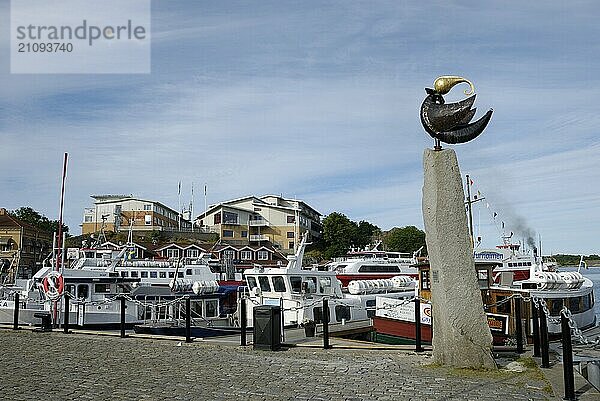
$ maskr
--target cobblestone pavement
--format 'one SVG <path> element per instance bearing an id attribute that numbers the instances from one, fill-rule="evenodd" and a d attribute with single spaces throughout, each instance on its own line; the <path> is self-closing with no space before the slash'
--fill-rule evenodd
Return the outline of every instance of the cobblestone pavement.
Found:
<path id="1" fill-rule="evenodd" d="M 462 373 L 428 365 L 432 359 L 426 356 L 390 351 L 294 348 L 277 352 L 255 351 L 250 347 L 223 346 L 198 342 L 178 346 L 174 341 L 52 333 L 0 330 L 0 400 L 293 400 L 492 400 L 534 400 L 557 399 L 541 389 L 547 384 L 532 374 L 500 373 Z"/>

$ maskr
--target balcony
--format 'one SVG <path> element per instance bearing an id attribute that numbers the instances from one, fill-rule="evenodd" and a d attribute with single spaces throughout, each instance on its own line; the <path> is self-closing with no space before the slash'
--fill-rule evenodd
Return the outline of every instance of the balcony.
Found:
<path id="1" fill-rule="evenodd" d="M 261 218 L 262 219 L 255 219 L 249 220 L 249 224 L 247 224 L 251 227 L 268 226 L 269 224 L 266 220 Z"/>
<path id="2" fill-rule="evenodd" d="M 249 241 L 252 242 L 269 241 L 269 237 L 266 235 L 250 235 L 249 237 Z"/>

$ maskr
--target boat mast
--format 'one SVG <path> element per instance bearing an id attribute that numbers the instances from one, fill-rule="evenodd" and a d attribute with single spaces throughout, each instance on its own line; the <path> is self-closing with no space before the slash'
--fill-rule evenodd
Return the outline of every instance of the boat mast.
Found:
<path id="1" fill-rule="evenodd" d="M 62 248 L 64 246 L 63 241 L 63 235 L 62 231 L 63 221 L 64 196 L 65 192 L 65 184 L 67 168 L 68 155 L 65 151 L 64 157 L 63 168 L 60 203 L 59 216 L 58 226 L 57 241 L 57 251 L 55 263 L 55 270 L 59 271 L 61 267 L 63 257 L 63 253 Z"/>
<path id="2" fill-rule="evenodd" d="M 469 231 L 471 239 L 472 244 L 475 244 L 474 237 L 473 223 L 472 208 L 472 204 L 481 201 L 485 199 L 484 197 L 479 198 L 475 196 L 475 199 L 471 199 L 471 193 L 470 188 L 471 184 L 470 177 L 467 173 L 466 177 L 467 191 L 467 198 L 465 202 L 467 206 L 469 226 Z"/>

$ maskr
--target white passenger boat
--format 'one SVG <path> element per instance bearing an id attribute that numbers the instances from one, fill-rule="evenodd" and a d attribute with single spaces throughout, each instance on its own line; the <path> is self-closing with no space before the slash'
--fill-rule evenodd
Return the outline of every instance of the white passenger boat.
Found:
<path id="1" fill-rule="evenodd" d="M 375 299 L 377 294 L 384 294 L 395 299 L 409 298 L 414 296 L 415 281 L 407 276 L 400 276 L 389 279 L 366 280 L 349 282 L 347 288 L 343 289 L 335 271 L 323 271 L 302 269 L 302 262 L 306 241 L 304 236 L 295 255 L 289 256 L 287 267 L 269 268 L 257 267 L 247 270 L 244 274 L 247 287 L 240 300 L 247 302 L 247 319 L 249 326 L 252 326 L 253 307 L 261 305 L 279 305 L 282 309 L 284 326 L 297 326 L 305 322 L 321 323 L 323 319 L 323 299 L 328 298 L 330 316 L 328 321 L 332 324 L 369 319 L 375 314 Z"/>
<path id="2" fill-rule="evenodd" d="M 549 333 L 560 333 L 561 329 L 559 320 L 560 312 L 564 306 L 569 309 L 578 328 L 583 329 L 593 327 L 596 323 L 593 282 L 582 274 L 581 267 L 576 271 L 562 272 L 558 271 L 555 264 L 547 264 L 534 248 L 530 253 L 521 251 L 519 244 L 510 243 L 510 237 L 503 237 L 503 244 L 494 249 L 485 250 L 477 248 L 474 252 L 474 257 L 480 280 L 486 280 L 488 284 L 489 304 L 495 304 L 511 295 L 520 294 L 524 297 L 543 300 L 550 315 L 548 326 Z M 510 313 L 510 304 L 504 306 L 500 305 L 493 309 Z M 490 277 L 485 276 L 490 273 Z"/>
<path id="3" fill-rule="evenodd" d="M 411 255 L 406 253 L 382 251 L 378 249 L 381 242 L 379 242 L 372 247 L 357 251 L 353 250 L 348 252 L 347 256 L 340 258 L 336 258 L 325 266 L 325 270 L 331 271 L 335 272 L 337 277 L 341 282 L 343 287 L 347 287 L 352 280 L 359 280 L 388 279 L 400 275 L 410 276 L 416 278 L 419 271 L 413 266 L 417 260 L 417 255 L 420 250 Z"/>

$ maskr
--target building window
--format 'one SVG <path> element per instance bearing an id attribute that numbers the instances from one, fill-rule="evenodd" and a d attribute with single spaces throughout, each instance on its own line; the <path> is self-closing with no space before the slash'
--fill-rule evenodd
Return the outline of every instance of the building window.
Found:
<path id="1" fill-rule="evenodd" d="M 144 210 L 147 211 L 151 211 L 152 209 L 152 205 L 150 204 L 144 204 Z"/>
<path id="2" fill-rule="evenodd" d="M 287 223 L 295 223 L 295 216 L 291 215 L 288 215 L 287 218 Z"/>
<path id="3" fill-rule="evenodd" d="M 295 233 L 292 231 L 288 231 L 287 234 L 287 238 L 293 238 L 295 237 Z"/>
<path id="4" fill-rule="evenodd" d="M 288 249 L 294 249 L 294 241 L 290 241 L 288 244 Z"/>
<path id="5" fill-rule="evenodd" d="M 240 258 L 243 260 L 251 260 L 252 258 L 252 251 L 246 250 L 242 250 L 244 251 L 240 251 Z"/>
<path id="6" fill-rule="evenodd" d="M 230 249 L 223 251 L 223 253 L 224 259 L 228 259 L 233 260 L 235 257 L 235 251 Z"/>
<path id="7" fill-rule="evenodd" d="M 193 258 L 195 258 L 199 256 L 199 252 L 198 249 L 188 249 L 187 252 L 187 256 Z"/>
<path id="8" fill-rule="evenodd" d="M 248 231 L 241 231 L 241 237 L 243 238 L 247 238 L 248 236 Z"/>
<path id="9" fill-rule="evenodd" d="M 150 215 L 145 215 L 145 225 L 152 225 L 152 216 Z"/>
<path id="10" fill-rule="evenodd" d="M 178 258 L 179 256 L 179 249 L 170 248 L 172 249 L 166 249 L 166 254 L 167 258 Z"/>
<path id="11" fill-rule="evenodd" d="M 232 230 L 223 230 L 223 237 L 226 238 L 233 238 L 234 236 L 234 231 Z"/>
<path id="12" fill-rule="evenodd" d="M 85 216 L 84 218 L 84 222 L 92 222 L 92 216 Z"/>
<path id="13" fill-rule="evenodd" d="M 213 216 L 214 218 L 214 224 L 217 225 L 215 224 L 220 224 L 221 222 L 221 213 L 219 213 L 221 212 L 217 213 Z"/>
<path id="14" fill-rule="evenodd" d="M 260 260 L 266 260 L 270 259 L 267 257 L 269 256 L 267 251 L 262 250 L 257 252 L 257 259 Z"/>
<path id="15" fill-rule="evenodd" d="M 223 211 L 223 224 L 239 224 L 238 214 L 236 213 Z"/>

